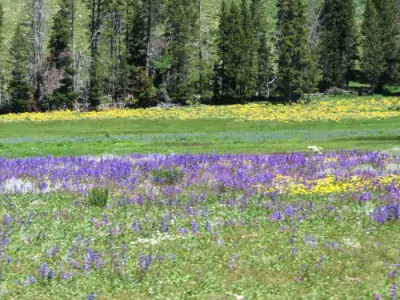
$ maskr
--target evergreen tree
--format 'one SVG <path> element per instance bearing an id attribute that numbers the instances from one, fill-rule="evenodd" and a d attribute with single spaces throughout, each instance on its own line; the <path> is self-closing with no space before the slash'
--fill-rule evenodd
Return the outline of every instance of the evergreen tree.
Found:
<path id="1" fill-rule="evenodd" d="M 229 59 L 228 47 L 229 29 L 229 24 L 228 20 L 229 12 L 229 8 L 226 2 L 226 0 L 222 0 L 219 21 L 219 29 L 218 50 L 219 60 L 214 66 L 213 91 L 214 97 L 217 98 L 226 96 L 226 92 L 228 87 L 228 72 L 226 72 L 227 66 Z"/>
<path id="2" fill-rule="evenodd" d="M 50 54 L 50 62 L 52 66 L 61 72 L 60 87 L 54 91 L 51 101 L 52 105 L 59 107 L 64 105 L 71 109 L 78 96 L 74 91 L 73 84 L 75 72 L 73 64 L 73 60 L 71 48 L 73 33 L 72 23 L 74 19 L 75 9 L 74 0 L 60 0 L 60 7 L 53 19 L 53 26 L 49 44 Z"/>
<path id="3" fill-rule="evenodd" d="M 105 83 L 107 87 L 107 92 L 111 97 L 114 102 L 126 96 L 127 74 L 127 60 L 126 53 L 123 48 L 125 44 L 124 42 L 126 31 L 124 31 L 124 24 L 130 16 L 125 14 L 126 6 L 130 4 L 129 1 L 123 0 L 108 0 L 107 9 L 107 20 L 104 31 L 106 37 L 109 42 L 108 44 L 109 54 L 108 67 L 109 75 Z"/>
<path id="4" fill-rule="evenodd" d="M 4 63 L 2 58 L 0 58 L 0 106 L 2 106 L 4 102 L 4 92 L 5 80 L 5 76 Z M 0 52 L 2 49 L 4 36 L 3 35 L 4 17 L 4 13 L 3 6 L 0 2 Z"/>
<path id="5" fill-rule="evenodd" d="M 361 72 L 365 81 L 371 84 L 371 86 L 375 89 L 382 85 L 380 81 L 385 69 L 383 46 L 382 42 L 383 28 L 380 27 L 381 23 L 380 18 L 373 0 L 367 0 L 362 28 L 362 35 L 363 39 L 361 44 L 362 48 L 361 68 Z"/>
<path id="6" fill-rule="evenodd" d="M 218 96 L 234 98 L 249 97 L 255 95 L 256 79 L 256 58 L 257 46 L 256 46 L 252 16 L 249 10 L 248 5 L 246 0 L 242 0 L 240 8 L 233 0 L 228 7 L 224 0 L 222 3 L 219 26 L 219 33 L 218 52 L 220 61 L 215 67 L 214 96 Z"/>
<path id="7" fill-rule="evenodd" d="M 307 38 L 307 19 L 305 15 L 305 8 L 302 0 L 279 0 L 278 9 L 278 22 L 277 26 L 278 32 L 278 41 L 277 46 L 279 55 L 278 62 L 278 66 L 277 83 L 281 98 L 285 101 L 290 101 L 299 99 L 303 94 L 312 90 L 313 84 L 311 73 L 310 53 Z"/>
<path id="8" fill-rule="evenodd" d="M 18 25 L 15 31 L 12 41 L 10 51 L 12 58 L 12 73 L 9 89 L 12 110 L 14 113 L 32 111 L 33 89 L 29 83 L 28 64 L 27 35 L 23 30 L 22 25 Z"/>
<path id="9" fill-rule="evenodd" d="M 3 35 L 3 28 L 2 28 L 4 24 L 4 13 L 3 6 L 0 2 L 0 45 L 2 45 Z"/>
<path id="10" fill-rule="evenodd" d="M 269 44 L 267 40 L 266 34 L 262 34 L 260 37 L 258 49 L 258 65 L 257 74 L 256 91 L 256 95 L 259 96 L 269 97 L 274 79 L 274 71 L 272 66 L 272 62 L 271 49 Z"/>
<path id="11" fill-rule="evenodd" d="M 380 18 L 380 27 L 382 30 L 381 40 L 380 40 L 383 57 L 384 62 L 383 66 L 384 70 L 381 75 L 379 81 L 378 90 L 383 91 L 384 85 L 396 83 L 399 71 L 399 40 L 398 42 L 399 35 L 398 12 L 398 7 L 395 0 L 374 0 L 374 3 Z M 370 45 L 371 47 L 375 47 L 377 45 Z"/>
<path id="12" fill-rule="evenodd" d="M 256 64 L 257 50 L 257 39 L 255 30 L 253 22 L 254 21 L 253 17 L 250 13 L 248 4 L 246 0 L 242 0 L 241 5 L 241 14 L 242 30 L 242 34 L 240 38 L 241 43 L 241 47 L 237 49 L 240 53 L 241 57 L 241 63 L 238 67 L 241 69 L 239 83 L 239 96 L 244 97 L 250 97 L 255 95 L 257 67 Z"/>
<path id="13" fill-rule="evenodd" d="M 153 0 L 134 0 L 134 11 L 132 20 L 130 20 L 131 24 L 130 33 L 127 40 L 127 45 L 129 72 L 129 91 L 137 101 L 137 106 L 142 107 L 154 106 L 157 102 L 156 99 L 157 93 L 153 83 L 153 79 L 150 70 L 150 42 L 153 23 Z"/>
<path id="14" fill-rule="evenodd" d="M 102 73 L 100 63 L 99 39 L 100 35 L 100 31 L 103 23 L 108 1 L 104 0 L 85 0 L 88 8 L 90 12 L 90 16 L 89 29 L 90 33 L 89 37 L 90 41 L 90 52 L 91 60 L 89 74 L 88 101 L 90 105 L 93 109 L 97 107 L 100 103 L 103 94 L 102 87 L 102 79 L 101 77 Z"/>
<path id="15" fill-rule="evenodd" d="M 273 80 L 273 73 L 271 52 L 271 48 L 267 40 L 266 25 L 265 21 L 266 19 L 262 0 L 252 0 L 251 7 L 251 14 L 253 22 L 253 39 L 254 39 L 252 48 L 254 53 L 254 64 L 256 68 L 254 74 L 256 74 L 256 96 L 269 96 L 270 92 L 271 81 Z"/>
<path id="16" fill-rule="evenodd" d="M 32 86 L 34 87 L 34 99 L 33 108 L 35 111 L 39 111 L 42 100 L 43 88 L 43 76 L 44 70 L 43 66 L 44 44 L 45 37 L 46 9 L 46 5 L 44 0 L 26 0 L 26 4 L 28 8 L 30 25 L 31 32 L 29 38 L 31 42 L 32 48 L 32 52 L 30 66 L 31 64 L 30 74 L 32 82 Z"/>
<path id="17" fill-rule="evenodd" d="M 128 38 L 128 63 L 132 66 L 140 67 L 144 69 L 146 66 L 148 45 L 150 38 L 148 34 L 147 27 L 147 22 L 149 15 L 151 11 L 151 7 L 149 7 L 150 1 L 147 0 L 143 1 L 134 1 L 134 11 L 131 29 Z"/>
<path id="18" fill-rule="evenodd" d="M 322 72 L 321 90 L 325 90 L 331 87 L 346 88 L 350 80 L 354 78 L 355 62 L 357 58 L 357 46 L 355 26 L 355 7 L 354 0 L 325 0 L 322 13 L 321 29 L 320 56 L 320 61 Z"/>
<path id="19" fill-rule="evenodd" d="M 197 71 L 194 67 L 194 60 L 198 58 L 195 44 L 198 33 L 198 19 L 199 17 L 196 0 L 171 0 L 168 7 L 168 17 L 166 33 L 166 37 L 168 41 L 167 52 L 169 63 L 168 73 L 166 82 L 167 86 L 167 90 L 172 99 L 180 101 L 191 99 L 196 94 L 198 81 Z"/>

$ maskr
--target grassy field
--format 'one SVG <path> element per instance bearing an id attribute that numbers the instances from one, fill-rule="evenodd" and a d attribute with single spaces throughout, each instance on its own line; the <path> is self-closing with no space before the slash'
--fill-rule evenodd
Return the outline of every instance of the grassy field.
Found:
<path id="1" fill-rule="evenodd" d="M 0 160 L 1 201 L 0 270 L 1 274 L 0 293 L 3 299 L 336 299 L 396 299 L 399 265 L 398 200 L 400 182 L 399 169 L 400 156 L 393 154 L 338 152 L 321 155 L 306 154 L 266 155 L 154 155 L 93 158 L 33 158 L 22 160 Z M 103 207 L 98 199 L 108 199 Z"/>
<path id="2" fill-rule="evenodd" d="M 398 98 L 355 98 L 353 99 L 316 101 L 310 104 L 299 104 L 290 106 L 259 104 L 224 106 L 206 106 L 166 109 L 115 110 L 93 113 L 60 112 L 39 114 L 25 114 L 0 116 L 0 155 L 7 157 L 20 157 L 44 155 L 64 155 L 144 153 L 263 153 L 299 151 L 306 151 L 308 146 L 317 145 L 327 150 L 342 149 L 379 150 L 388 150 L 399 146 L 400 103 Z"/>
<path id="3" fill-rule="evenodd" d="M 360 98 L 345 102 L 335 99 L 323 109 L 313 109 L 315 104 L 276 108 L 281 114 L 264 116 L 262 106 L 224 107 L 206 107 L 159 111 L 114 111 L 112 115 L 90 114 L 73 115 L 65 113 L 41 115 L 14 115 L 0 118 L 0 274 L 0 299 L 351 299 L 396 299 L 400 261 L 398 228 L 400 217 L 400 145 L 397 99 L 379 99 L 377 109 Z M 296 113 L 303 117 L 291 122 L 270 121 L 274 119 L 284 120 Z M 328 120 L 309 121 L 308 110 Z M 324 150 L 321 154 L 306 149 L 311 145 L 323 146 Z M 59 117 L 65 120 L 43 121 Z M 239 121 L 228 117 L 238 115 Z"/>
<path id="4" fill-rule="evenodd" d="M 261 153 L 303 151 L 310 145 L 317 145 L 329 150 L 338 149 L 386 150 L 400 146 L 400 119 L 393 119 L 377 121 L 350 121 L 342 123 L 332 122 L 295 123 L 282 124 L 269 122 L 251 121 L 240 123 L 229 120 L 188 120 L 184 121 L 162 120 L 151 121 L 145 120 L 116 119 L 118 120 L 109 120 L 55 121 L 41 123 L 25 122 L 0 124 L 0 155 L 8 157 L 47 155 L 70 155 L 112 153 L 116 154 L 133 153 L 201 153 L 205 152 L 228 153 Z"/>

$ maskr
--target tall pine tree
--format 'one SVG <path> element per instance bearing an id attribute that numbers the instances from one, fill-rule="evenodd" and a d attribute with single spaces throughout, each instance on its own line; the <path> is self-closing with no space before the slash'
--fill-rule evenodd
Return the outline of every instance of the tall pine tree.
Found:
<path id="1" fill-rule="evenodd" d="M 168 92 L 172 99 L 179 101 L 186 101 L 191 99 L 195 96 L 197 92 L 198 81 L 197 70 L 193 68 L 194 60 L 198 58 L 195 44 L 198 33 L 198 19 L 199 17 L 196 0 L 170 0 L 168 7 L 168 16 L 166 32 L 166 37 L 168 41 L 167 52 L 169 60 L 169 65 L 166 83 Z"/>
<path id="2" fill-rule="evenodd" d="M 398 7 L 395 0 L 374 0 L 375 6 L 380 18 L 380 27 L 382 30 L 381 40 L 380 40 L 384 63 L 384 69 L 380 77 L 378 90 L 382 91 L 385 85 L 392 84 L 396 82 L 398 78 L 399 68 L 399 35 L 398 12 Z"/>
<path id="3" fill-rule="evenodd" d="M 269 97 L 271 85 L 273 80 L 273 72 L 271 52 L 271 48 L 268 42 L 266 30 L 267 26 L 266 21 L 265 10 L 262 0 L 252 0 L 251 5 L 251 14 L 253 22 L 253 40 L 254 38 L 253 47 L 254 65 L 256 69 L 255 71 L 256 77 L 256 87 L 255 96 L 265 96 Z"/>
<path id="4" fill-rule="evenodd" d="M 3 31 L 4 19 L 4 13 L 3 6 L 0 2 L 0 45 L 2 45 L 3 37 L 4 39 L 3 35 Z"/>
<path id="5" fill-rule="evenodd" d="M 214 69 L 215 74 L 214 81 L 214 94 L 216 97 L 233 98 L 246 98 L 258 95 L 265 85 L 265 78 L 269 72 L 269 50 L 267 45 L 265 27 L 261 1 L 257 0 L 253 0 L 250 6 L 250 8 L 246 0 L 242 0 L 240 8 L 233 0 L 228 7 L 224 0 L 222 3 L 219 26 L 219 33 L 218 50 L 219 60 Z"/>
<path id="6" fill-rule="evenodd" d="M 31 111 L 33 108 L 33 101 L 34 99 L 33 90 L 29 82 L 28 64 L 27 33 L 25 33 L 21 24 L 19 24 L 16 29 L 12 41 L 10 51 L 12 58 L 12 76 L 9 84 L 10 102 L 12 111 L 16 113 Z"/>
<path id="7" fill-rule="evenodd" d="M 307 19 L 305 13 L 305 6 L 302 0 L 279 0 L 278 5 L 278 22 L 277 26 L 278 34 L 278 41 L 277 46 L 279 55 L 278 62 L 278 66 L 277 83 L 281 98 L 285 101 L 299 100 L 306 92 L 310 92 L 313 87 L 311 72 L 310 52 L 308 44 L 307 29 Z"/>
<path id="8" fill-rule="evenodd" d="M 102 85 L 102 74 L 100 60 L 100 52 L 99 48 L 100 32 L 102 27 L 107 6 L 108 1 L 104 0 L 85 0 L 90 13 L 89 31 L 90 31 L 89 37 L 90 41 L 90 52 L 91 60 L 89 72 L 88 101 L 92 109 L 95 109 L 100 103 L 103 94 Z"/>
<path id="9" fill-rule="evenodd" d="M 362 26 L 362 55 L 360 64 L 363 80 L 371 85 L 374 90 L 378 89 L 378 87 L 382 87 L 383 83 L 381 81 L 385 68 L 384 54 L 382 41 L 383 29 L 381 26 L 380 18 L 376 8 L 374 0 L 367 0 L 364 15 L 364 20 Z"/>
<path id="10" fill-rule="evenodd" d="M 325 90 L 333 87 L 342 88 L 346 88 L 350 80 L 354 78 L 355 62 L 357 58 L 357 44 L 355 27 L 355 5 L 354 0 L 325 0 L 322 13 L 320 44 L 320 61 L 322 72 L 321 90 Z"/>
<path id="11" fill-rule="evenodd" d="M 73 23 L 75 12 L 75 0 L 60 0 L 58 12 L 55 15 L 53 19 L 53 25 L 49 43 L 50 57 L 50 63 L 52 67 L 58 70 L 60 74 L 60 87 L 55 90 L 53 95 L 51 98 L 51 105 L 57 107 L 66 106 L 71 109 L 72 109 L 74 102 L 78 99 L 78 94 L 74 92 L 74 88 L 73 85 L 75 72 L 73 64 L 72 48 L 73 28 Z"/>
<path id="12" fill-rule="evenodd" d="M 5 73 L 3 61 L 2 61 L 0 57 L 0 108 L 4 103 L 4 96 L 3 89 L 5 81 Z M 0 53 L 2 49 L 4 36 L 3 35 L 4 17 L 4 13 L 3 6 L 0 2 Z"/>
<path id="13" fill-rule="evenodd" d="M 141 107 L 151 106 L 157 103 L 156 99 L 157 93 L 153 83 L 150 60 L 150 49 L 151 37 L 153 26 L 153 20 L 154 0 L 134 0 L 133 6 L 134 8 L 133 19 L 128 21 L 131 23 L 129 34 L 127 41 L 127 47 L 129 71 L 129 92 L 138 100 L 137 105 Z"/>

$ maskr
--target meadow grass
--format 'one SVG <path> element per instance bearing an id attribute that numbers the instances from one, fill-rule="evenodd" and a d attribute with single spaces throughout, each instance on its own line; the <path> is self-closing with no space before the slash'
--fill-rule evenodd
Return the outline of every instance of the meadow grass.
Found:
<path id="1" fill-rule="evenodd" d="M 394 288 L 398 281 L 399 259 L 398 214 L 389 215 L 381 222 L 373 216 L 380 206 L 392 203 L 399 191 L 398 181 L 392 185 L 383 178 L 389 174 L 397 174 L 399 169 L 393 169 L 400 157 L 370 153 L 339 152 L 320 155 L 299 154 L 264 156 L 137 156 L 94 158 L 32 159 L 2 162 L 2 178 L 19 177 L 33 189 L 28 191 L 15 182 L 15 189 L 8 185 L 0 202 L 1 218 L 0 251 L 0 294 L 3 299 L 240 299 L 318 299 L 373 299 L 377 293 L 385 300 L 398 291 Z M 305 178 L 323 177 L 330 172 L 349 172 L 337 178 L 336 185 L 346 181 L 356 174 L 363 174 L 370 179 L 363 190 L 356 192 L 313 194 L 299 196 L 283 190 L 275 181 L 290 177 L 294 184 L 301 184 Z M 83 183 L 110 186 L 110 195 L 105 207 L 91 205 L 91 198 L 84 192 L 78 192 Z M 251 191 L 252 183 L 272 175 L 264 186 L 281 192 L 263 193 Z M 183 172 L 172 181 L 159 181 L 160 171 L 169 169 Z M 47 187 L 42 187 L 49 175 L 51 179 Z M 374 182 L 374 178 L 381 178 L 378 186 Z M 133 170 L 129 176 L 126 165 Z"/>
<path id="2" fill-rule="evenodd" d="M 334 122 L 278 123 L 258 121 L 235 122 L 231 120 L 206 119 L 198 120 L 147 120 L 111 119 L 109 120 L 86 120 L 66 121 L 2 123 L 0 127 L 0 155 L 10 157 L 21 157 L 43 155 L 73 155 L 111 153 L 116 154 L 133 153 L 199 153 L 206 152 L 229 153 L 262 153 L 300 151 L 306 150 L 309 145 L 317 145 L 329 150 L 340 149 L 386 150 L 399 146 L 399 134 L 398 130 L 400 123 L 399 119 Z"/>

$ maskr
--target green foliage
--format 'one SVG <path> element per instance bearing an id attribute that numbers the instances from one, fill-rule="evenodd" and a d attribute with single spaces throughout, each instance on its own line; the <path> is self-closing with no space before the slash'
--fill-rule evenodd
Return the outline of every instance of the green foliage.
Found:
<path id="1" fill-rule="evenodd" d="M 196 0 L 170 0 L 168 6 L 168 15 L 165 36 L 168 41 L 166 50 L 166 54 L 169 58 L 169 65 L 167 74 L 164 74 L 165 81 L 168 93 L 172 100 L 176 101 L 180 101 L 189 99 L 198 92 L 198 78 L 193 67 L 194 63 L 194 57 L 198 57 L 197 50 L 193 51 L 195 48 L 196 37 L 198 36 L 199 13 Z"/>
<path id="2" fill-rule="evenodd" d="M 310 92 L 313 88 L 314 83 L 312 75 L 311 56 L 307 38 L 307 21 L 305 13 L 305 6 L 302 0 L 290 0 L 286 1 L 279 1 L 279 8 L 277 29 L 278 31 L 278 41 L 277 46 L 279 58 L 278 59 L 278 89 L 281 98 L 285 101 L 297 100 L 302 97 L 304 93 Z"/>
<path id="3" fill-rule="evenodd" d="M 353 0 L 325 0 L 322 12 L 321 22 L 320 45 L 320 62 L 322 73 L 322 80 L 319 87 L 324 91 L 332 87 L 345 88 L 348 86 L 350 80 L 354 79 L 355 73 L 355 63 L 358 55 L 357 50 L 357 42 L 355 18 L 355 5 Z"/>
<path id="4" fill-rule="evenodd" d="M 362 60 L 357 59 L 357 35 L 365 1 L 339 0 L 325 0 L 282 1 L 276 6 L 277 0 L 248 0 L 224 1 L 220 9 L 215 8 L 221 1 L 203 0 L 44 0 L 47 8 L 46 33 L 45 40 L 48 45 L 47 59 L 41 70 L 49 71 L 52 76 L 43 75 L 44 79 L 59 77 L 58 84 L 44 82 L 44 96 L 40 98 L 41 105 L 48 104 L 48 108 L 69 107 L 78 99 L 89 102 L 93 108 L 103 101 L 122 101 L 128 97 L 134 100 L 136 106 L 148 107 L 162 101 L 197 102 L 202 99 L 226 97 L 220 103 L 245 101 L 253 97 L 269 97 L 277 84 L 279 92 L 285 100 L 300 98 L 304 94 L 313 91 L 316 78 L 321 79 L 320 89 L 325 90 L 333 86 L 344 88 L 362 71 L 364 81 L 372 84 L 377 91 L 397 82 L 399 64 L 397 11 L 394 0 L 374 1 L 379 18 L 378 26 L 382 32 L 380 42 L 376 42 L 378 33 L 363 31 Z M 0 86 L 6 87 L 11 79 L 11 60 L 9 55 L 11 36 L 16 23 L 29 21 L 29 13 L 20 0 L 3 0 L 5 10 L 3 38 L 4 47 L 0 51 Z M 295 7 L 287 16 L 293 24 L 285 27 L 283 20 L 285 14 L 278 13 L 282 5 Z M 76 9 L 74 31 L 74 48 L 71 44 L 71 19 L 74 14 L 72 4 Z M 1 92 L 1 103 L 10 98 L 10 92 Z M 30 54 L 28 63 L 32 65 L 34 56 Z M 367 47 L 371 42 L 377 47 Z M 35 81 L 40 82 L 40 76 L 36 76 Z"/>
<path id="5" fill-rule="evenodd" d="M 84 0 L 90 13 L 89 31 L 90 57 L 91 57 L 89 73 L 88 100 L 89 104 L 92 109 L 95 109 L 100 103 L 103 95 L 102 78 L 101 78 L 103 73 L 101 67 L 100 60 L 99 41 L 101 30 L 106 12 L 108 7 L 108 1 L 104 0 Z"/>
<path id="6" fill-rule="evenodd" d="M 51 67 L 54 67 L 61 72 L 60 87 L 55 90 L 51 96 L 50 99 L 51 106 L 58 107 L 56 108 L 66 106 L 71 110 L 79 95 L 74 90 L 74 76 L 76 72 L 74 68 L 74 57 L 72 57 L 72 48 L 73 26 L 76 10 L 75 0 L 60 0 L 60 7 L 53 19 L 53 26 L 49 44 L 50 54 L 50 61 Z"/>
<path id="7" fill-rule="evenodd" d="M 394 83 L 398 80 L 400 57 L 399 39 L 398 8 L 395 0 L 374 0 L 375 6 L 380 17 L 380 26 L 382 33 L 380 43 L 381 43 L 380 47 L 382 51 L 384 60 L 383 67 L 383 71 L 381 74 L 379 82 L 378 90 L 382 90 L 385 85 Z"/>
<path id="8" fill-rule="evenodd" d="M 127 42 L 128 62 L 130 66 L 134 66 L 144 68 L 146 67 L 148 45 L 150 38 L 147 31 L 147 22 L 150 17 L 151 9 L 151 0 L 147 0 L 142 1 L 136 0 L 133 5 L 133 14 L 130 29 L 129 27 L 130 33 L 127 38 Z"/>
<path id="9" fill-rule="evenodd" d="M 102 84 L 102 73 L 100 61 L 98 55 L 94 55 L 94 56 L 91 63 L 89 75 L 90 76 L 89 89 L 88 101 L 90 105 L 93 109 L 97 107 L 100 103 L 103 95 Z"/>
<path id="10" fill-rule="evenodd" d="M 183 172 L 176 167 L 171 168 L 153 169 L 151 172 L 152 179 L 155 183 L 163 185 L 172 185 L 177 183 L 182 180 L 183 176 Z"/>
<path id="11" fill-rule="evenodd" d="M 261 1 L 257 0 L 253 0 L 249 6 L 246 0 L 242 0 L 240 9 L 236 3 L 232 1 L 229 6 L 224 0 L 222 3 L 219 24 L 219 33 L 218 48 L 219 60 L 214 68 L 214 96 L 219 97 L 248 98 L 257 95 L 265 95 L 269 85 L 268 83 L 273 75 L 272 66 L 272 62 L 270 57 L 271 51 L 266 39 L 266 28 L 264 12 L 264 8 Z"/>
<path id="12" fill-rule="evenodd" d="M 76 13 L 75 4 L 74 5 L 75 0 L 60 0 L 60 6 L 58 12 L 54 15 L 52 24 L 53 24 L 49 43 L 49 47 L 52 60 L 59 69 L 66 66 L 70 66 L 73 58 L 71 56 L 71 47 L 73 32 L 72 24 L 75 13 Z"/>
<path id="13" fill-rule="evenodd" d="M 370 84 L 375 89 L 383 83 L 380 82 L 382 74 L 385 70 L 384 54 L 382 40 L 383 31 L 380 25 L 380 18 L 374 0 L 367 0 L 364 16 L 364 21 L 362 27 L 362 48 L 361 71 L 364 81 Z"/>
<path id="14" fill-rule="evenodd" d="M 0 46 L 2 45 L 3 35 L 4 18 L 4 11 L 3 6 L 0 2 Z"/>
<path id="15" fill-rule="evenodd" d="M 107 188 L 103 188 L 95 187 L 97 188 L 92 188 L 88 193 L 88 201 L 90 206 L 98 207 L 102 207 L 103 208 L 107 206 L 107 204 L 109 197 L 109 189 Z"/>
<path id="16" fill-rule="evenodd" d="M 9 90 L 11 103 L 11 107 L 13 112 L 23 112 L 32 110 L 33 94 L 33 90 L 28 80 L 28 61 L 27 36 L 23 29 L 22 25 L 18 25 L 16 29 L 14 34 L 13 39 L 10 50 L 11 55 L 13 59 L 13 64 L 12 75 L 11 80 L 9 84 Z"/>

